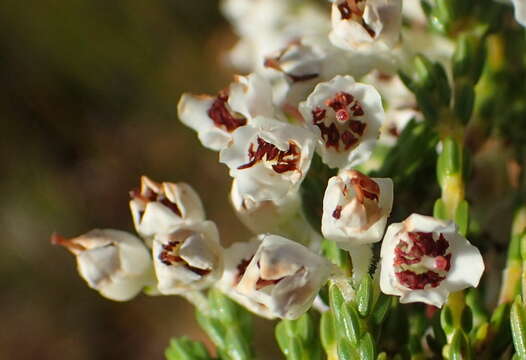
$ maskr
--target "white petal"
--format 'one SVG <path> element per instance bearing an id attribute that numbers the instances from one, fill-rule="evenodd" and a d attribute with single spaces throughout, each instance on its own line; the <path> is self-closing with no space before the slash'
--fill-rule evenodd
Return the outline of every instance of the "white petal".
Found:
<path id="1" fill-rule="evenodd" d="M 208 115 L 208 111 L 214 102 L 214 98 L 204 95 L 198 96 L 187 94 L 183 94 L 178 104 L 178 114 L 181 121 L 187 126 L 193 129 L 197 132 L 202 145 L 212 150 L 218 151 L 227 146 L 230 139 L 230 134 L 226 131 L 214 125 L 213 121 Z"/>
<path id="2" fill-rule="evenodd" d="M 292 192 L 297 191 L 309 168 L 313 153 L 313 142 L 310 134 L 306 129 L 267 118 L 258 117 L 252 120 L 251 125 L 240 128 L 233 134 L 233 140 L 229 147 L 220 152 L 220 162 L 225 163 L 230 169 L 230 175 L 237 180 L 239 192 L 243 196 L 248 196 L 257 201 L 263 201 L 267 200 L 278 201 Z M 239 169 L 243 166 L 250 163 L 249 151 L 255 152 L 258 148 L 258 138 L 285 152 L 291 147 L 290 142 L 297 146 L 299 153 L 295 168 L 285 172 L 279 173 L 272 168 L 274 162 L 263 159 L 248 167 Z"/>
<path id="3" fill-rule="evenodd" d="M 322 158 L 322 161 L 330 167 L 349 168 L 357 165 L 367 160 L 370 156 L 378 138 L 380 129 L 385 117 L 380 95 L 372 86 L 355 82 L 353 78 L 349 76 L 336 76 L 330 81 L 318 84 L 314 90 L 304 102 L 300 103 L 299 109 L 305 120 L 307 125 L 313 132 L 317 138 L 317 150 Z M 327 100 L 334 98 L 335 95 L 341 92 L 347 93 L 353 96 L 355 100 L 359 102 L 364 112 L 364 115 L 353 118 L 367 125 L 366 126 L 364 132 L 358 139 L 357 146 L 352 147 L 348 150 L 343 149 L 343 144 L 339 138 L 338 143 L 339 150 L 327 146 L 319 128 L 315 123 L 313 116 L 313 111 L 318 108 L 326 110 L 326 117 L 323 121 L 328 121 L 332 124 L 336 123 L 334 111 L 325 104 Z"/>

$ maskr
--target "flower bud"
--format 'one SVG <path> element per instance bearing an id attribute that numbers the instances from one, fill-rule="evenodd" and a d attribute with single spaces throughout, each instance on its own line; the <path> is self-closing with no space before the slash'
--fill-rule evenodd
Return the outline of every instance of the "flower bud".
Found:
<path id="1" fill-rule="evenodd" d="M 317 149 L 324 163 L 333 168 L 349 168 L 367 160 L 371 154 L 385 116 L 380 95 L 372 86 L 355 82 L 351 76 L 336 76 L 331 81 L 320 83 L 304 102 L 300 103 L 300 111 L 307 125 L 316 135 L 318 144 Z"/>
<path id="2" fill-rule="evenodd" d="M 223 271 L 223 250 L 219 243 L 219 233 L 214 223 L 209 220 L 197 223 L 179 226 L 174 232 L 163 234 L 157 234 L 154 239 L 152 247 L 155 271 L 158 281 L 158 290 L 164 295 L 179 294 L 189 291 L 204 289 L 219 278 Z"/>
<path id="3" fill-rule="evenodd" d="M 484 265 L 482 257 L 478 249 L 472 245 L 462 236 L 458 232 L 457 227 L 453 221 L 446 222 L 430 217 L 414 214 L 401 223 L 391 224 L 388 228 L 382 244 L 381 259 L 380 288 L 386 294 L 400 296 L 400 303 L 422 302 L 439 307 L 443 305 L 450 292 L 455 292 L 470 287 L 477 286 L 484 270 Z"/>
<path id="4" fill-rule="evenodd" d="M 336 241 L 340 247 L 349 250 L 354 247 L 361 245 L 380 241 L 384 232 L 387 220 L 392 208 L 393 196 L 393 184 L 390 178 L 370 178 L 355 170 L 344 170 L 339 175 L 329 179 L 325 194 L 323 203 L 322 232 L 325 238 Z"/>
<path id="5" fill-rule="evenodd" d="M 334 45 L 346 50 L 359 51 L 368 51 L 372 49 L 386 50 L 395 46 L 399 39 L 402 18 L 401 14 L 402 8 L 402 0 L 337 0 L 333 1 L 331 14 L 332 30 L 329 35 L 330 40 Z"/>
<path id="6" fill-rule="evenodd" d="M 166 182 L 160 183 L 155 182 L 145 176 L 141 176 L 141 187 L 130 192 L 131 199 L 129 204 L 136 230 L 147 242 L 151 246 L 151 238 L 156 234 L 169 232 L 176 226 L 187 223 L 205 220 L 204 210 L 200 199 L 198 195 L 191 186 L 185 183 L 170 183 Z"/>
<path id="7" fill-rule="evenodd" d="M 254 73 L 246 77 L 237 76 L 228 89 L 222 91 L 216 96 L 183 94 L 178 104 L 178 114 L 181 121 L 186 125 L 198 132 L 198 136 L 203 146 L 215 151 L 219 151 L 228 145 L 234 131 L 250 122 L 251 117 L 259 116 L 273 116 L 272 91 L 269 82 Z"/>
<path id="8" fill-rule="evenodd" d="M 249 196 L 256 201 L 263 201 L 267 200 L 278 201 L 297 191 L 309 168 L 313 153 L 313 139 L 309 131 L 301 127 L 268 118 L 259 117 L 252 120 L 252 125 L 244 127 L 235 132 L 230 146 L 220 152 L 220 162 L 225 163 L 230 169 L 230 175 L 237 180 L 238 189 L 242 196 Z"/>
<path id="9" fill-rule="evenodd" d="M 324 258 L 312 252 L 302 245 L 277 235 L 266 234 L 257 236 L 261 242 L 257 250 L 250 259 L 246 257 L 236 267 L 233 285 L 234 290 L 263 307 L 268 309 L 273 316 L 288 319 L 295 319 L 302 315 L 311 305 L 320 289 L 327 280 L 332 270 L 332 265 Z"/>
<path id="10" fill-rule="evenodd" d="M 82 278 L 87 282 L 88 286 L 96 290 L 106 298 L 118 301 L 126 301 L 136 296 L 145 286 L 153 283 L 152 263 L 149 251 L 140 239 L 129 233 L 117 230 L 107 229 L 95 229 L 83 235 L 71 239 L 67 239 L 57 234 L 52 235 L 51 242 L 65 247 L 76 256 L 78 271 Z"/>

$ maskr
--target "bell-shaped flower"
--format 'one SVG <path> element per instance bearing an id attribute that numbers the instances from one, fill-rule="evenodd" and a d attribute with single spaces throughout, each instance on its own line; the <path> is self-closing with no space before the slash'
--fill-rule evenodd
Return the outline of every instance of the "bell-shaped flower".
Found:
<path id="1" fill-rule="evenodd" d="M 261 242 L 258 250 L 250 261 L 236 286 L 236 290 L 248 297 L 268 307 L 280 318 L 296 319 L 309 309 L 318 292 L 328 279 L 332 271 L 332 265 L 325 258 L 312 252 L 302 245 L 277 235 L 266 234 L 259 237 Z"/>
<path id="2" fill-rule="evenodd" d="M 157 288 L 159 292 L 166 295 L 175 294 L 180 294 L 185 292 L 204 289 L 220 278 L 223 271 L 223 250 L 219 242 L 219 233 L 214 223 L 210 221 L 205 221 L 186 225 L 180 226 L 170 233 L 157 234 L 154 239 L 152 247 L 155 271 L 158 281 Z"/>
<path id="3" fill-rule="evenodd" d="M 230 146 L 222 150 L 220 154 L 220 162 L 224 163 L 229 167 L 231 176 L 236 179 L 239 192 L 243 196 L 249 196 L 256 201 L 272 200 L 278 201 L 297 191 L 309 168 L 313 153 L 314 143 L 311 133 L 305 128 L 268 118 L 258 117 L 252 120 L 251 126 L 244 126 L 234 133 Z"/>
<path id="4" fill-rule="evenodd" d="M 344 170 L 337 176 L 330 178 L 325 193 L 323 203 L 322 232 L 325 238 L 337 242 L 340 247 L 349 250 L 357 246 L 380 241 L 383 235 L 388 217 L 391 211 L 393 200 L 393 184 L 390 178 L 371 178 L 355 170 Z"/>
<path id="5" fill-rule="evenodd" d="M 151 239 L 155 234 L 169 232 L 173 228 L 181 224 L 202 221 L 205 219 L 204 209 L 199 196 L 191 186 L 185 183 L 170 183 L 168 182 L 158 183 L 142 175 L 140 188 L 130 192 L 131 199 L 129 204 L 136 230 L 151 246 Z"/>
<path id="6" fill-rule="evenodd" d="M 83 235 L 69 239 L 57 234 L 52 235 L 51 242 L 65 247 L 76 256 L 77 268 L 80 275 L 87 283 L 89 287 L 93 288 L 106 298 L 118 301 L 125 301 L 135 297 L 144 287 L 154 283 L 151 257 L 148 249 L 140 239 L 133 235 L 123 231 L 108 229 L 95 229 Z"/>
<path id="7" fill-rule="evenodd" d="M 235 66 L 246 72 L 257 71 L 265 74 L 262 59 L 285 46 L 290 42 L 305 36 L 321 35 L 326 36 L 330 28 L 330 19 L 325 14 L 322 7 L 317 4 L 300 0 L 225 0 L 222 4 L 222 11 L 233 26 L 233 30 L 241 38 L 229 54 L 228 59 Z"/>
<path id="8" fill-rule="evenodd" d="M 380 95 L 371 85 L 355 82 L 351 76 L 336 76 L 332 80 L 318 84 L 307 100 L 301 103 L 299 108 L 307 126 L 313 131 L 317 138 L 317 150 L 325 164 L 333 168 L 349 168 L 367 160 L 370 156 L 378 138 L 381 126 L 385 117 Z"/>
<path id="9" fill-rule="evenodd" d="M 230 199 L 236 213 L 241 222 L 254 234 L 269 233 L 280 235 L 301 243 L 315 250 L 321 241 L 319 235 L 309 224 L 302 210 L 302 204 L 299 192 L 292 193 L 283 198 L 278 201 L 267 200 L 259 201 L 254 200 L 251 196 L 242 195 L 239 191 L 236 178 L 234 178 L 230 194 Z"/>
<path id="10" fill-rule="evenodd" d="M 234 290 L 248 298 L 252 302 L 259 304 L 264 309 L 268 309 L 268 316 L 290 319 L 296 319 L 309 309 L 320 289 L 325 283 L 333 270 L 332 264 L 326 259 L 312 252 L 302 245 L 277 235 L 265 234 L 258 237 L 260 242 L 256 252 L 249 258 L 245 256 L 242 261 L 238 263 L 234 276 L 230 275 Z"/>
<path id="11" fill-rule="evenodd" d="M 236 285 L 238 284 L 251 260 L 254 256 L 261 242 L 256 238 L 246 242 L 236 242 L 224 251 L 224 270 L 221 280 L 214 285 L 225 294 L 252 312 L 262 317 L 269 319 L 273 319 L 278 316 L 267 306 L 257 301 L 242 294 L 236 290 Z"/>
<path id="12" fill-rule="evenodd" d="M 319 82 L 331 80 L 336 75 L 344 73 L 360 78 L 371 70 L 377 63 L 367 56 L 358 53 L 351 56 L 345 51 L 332 45 L 324 36 L 312 36 L 294 40 L 278 51 L 267 55 L 264 62 L 265 67 L 273 70 L 277 74 L 274 78 L 274 102 L 288 110 L 292 107 L 297 107 L 300 101 L 303 101 Z"/>
<path id="13" fill-rule="evenodd" d="M 400 296 L 400 303 L 422 302 L 439 307 L 443 305 L 450 292 L 455 292 L 470 287 L 477 287 L 484 270 L 484 262 L 479 250 L 460 234 L 454 222 L 450 221 L 446 222 L 433 218 L 412 213 L 404 222 L 391 224 L 388 228 L 382 244 L 381 257 L 380 288 L 386 294 Z"/>
<path id="14" fill-rule="evenodd" d="M 379 50 L 384 51 L 394 47 L 399 40 L 400 34 L 402 15 L 402 0 L 334 0 L 332 4 L 331 20 L 332 24 L 332 29 L 329 35 L 331 42 L 336 46 L 349 51 L 375 51 Z"/>
<path id="15" fill-rule="evenodd" d="M 202 145 L 212 150 L 218 151 L 226 147 L 231 140 L 233 133 L 239 128 L 248 124 L 254 116 L 273 116 L 274 112 L 272 101 L 272 88 L 266 80 L 257 74 L 252 74 L 247 76 L 237 76 L 227 89 L 219 92 L 218 96 L 183 94 L 178 104 L 178 115 L 182 122 L 197 132 Z"/>

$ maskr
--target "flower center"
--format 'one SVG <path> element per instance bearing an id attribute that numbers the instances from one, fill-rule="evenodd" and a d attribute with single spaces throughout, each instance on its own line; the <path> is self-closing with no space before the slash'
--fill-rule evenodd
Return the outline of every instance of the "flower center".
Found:
<path id="1" fill-rule="evenodd" d="M 299 163 L 301 153 L 298 146 L 294 142 L 290 141 L 287 151 L 281 150 L 274 145 L 258 137 L 257 140 L 257 149 L 254 149 L 254 143 L 251 143 L 248 152 L 249 162 L 238 167 L 239 170 L 250 168 L 258 163 L 258 162 L 263 161 L 269 165 L 276 172 L 280 174 L 286 172 L 298 169 L 298 161 Z"/>
<path id="2" fill-rule="evenodd" d="M 216 127 L 218 127 L 230 133 L 237 129 L 239 127 L 246 125 L 247 121 L 245 118 L 239 115 L 235 116 L 228 106 L 228 93 L 225 91 L 221 91 L 215 99 L 207 114 L 213 121 Z"/>
<path id="3" fill-rule="evenodd" d="M 344 202 L 336 206 L 332 214 L 333 218 L 337 219 L 337 220 L 341 218 L 343 209 L 348 206 L 352 206 L 354 210 L 353 213 L 355 220 L 362 219 L 359 226 L 361 230 L 366 230 L 382 216 L 382 210 L 379 205 L 380 188 L 377 183 L 370 178 L 356 170 L 352 170 L 347 172 L 350 179 L 349 183 L 343 184 L 342 191 L 344 198 L 343 197 Z M 354 196 L 351 198 L 349 194 L 349 188 L 354 189 Z M 355 207 L 357 201 L 358 207 Z"/>
<path id="4" fill-rule="evenodd" d="M 177 204 L 169 200 L 165 195 L 163 191 L 157 192 L 153 189 L 147 186 L 143 186 L 142 190 L 136 189 L 131 190 L 129 194 L 132 200 L 133 199 L 142 201 L 145 205 L 150 202 L 158 202 L 165 206 L 178 216 L 182 218 L 182 213 Z M 145 211 L 140 211 L 140 217 L 141 219 Z"/>
<path id="5" fill-rule="evenodd" d="M 394 264 L 396 276 L 402 285 L 414 290 L 423 289 L 427 286 L 433 287 L 437 287 L 446 277 L 451 265 L 451 253 L 446 253 L 449 247 L 449 243 L 444 237 L 442 233 L 419 232 L 408 232 L 399 242 L 395 249 L 395 255 Z"/>
<path id="6" fill-rule="evenodd" d="M 351 94 L 344 92 L 337 92 L 335 96 L 325 101 L 327 108 L 317 107 L 312 111 L 313 124 L 319 128 L 323 139 L 327 148 L 333 147 L 336 151 L 340 151 L 340 142 L 346 151 L 356 146 L 364 133 L 366 126 L 364 122 L 354 119 L 364 115 L 364 111 L 360 103 Z M 334 114 L 334 118 L 328 118 L 327 111 L 332 111 Z"/>
<path id="7" fill-rule="evenodd" d="M 374 38 L 376 34 L 374 30 L 364 21 L 363 16 L 365 9 L 365 0 L 346 0 L 341 3 L 338 6 L 342 20 L 352 20 L 358 23 L 367 31 L 370 36 Z"/>
<path id="8" fill-rule="evenodd" d="M 186 262 L 183 258 L 179 256 L 179 251 L 184 241 L 173 240 L 168 243 L 163 245 L 162 244 L 162 249 L 158 257 L 161 262 L 167 266 L 172 266 L 181 265 L 193 272 L 201 276 L 204 276 L 210 273 L 212 271 L 209 269 L 203 269 L 192 266 Z"/>

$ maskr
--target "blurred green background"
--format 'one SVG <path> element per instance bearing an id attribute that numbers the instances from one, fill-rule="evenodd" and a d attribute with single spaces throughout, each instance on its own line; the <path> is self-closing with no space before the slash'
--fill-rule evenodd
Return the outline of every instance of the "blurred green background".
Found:
<path id="1" fill-rule="evenodd" d="M 49 236 L 55 230 L 66 236 L 79 235 L 93 228 L 114 228 L 133 231 L 128 205 L 128 191 L 138 185 L 140 175 L 146 174 L 158 181 L 184 181 L 192 184 L 201 195 L 209 218 L 218 223 L 224 245 L 249 236 L 232 212 L 227 197 L 230 182 L 226 168 L 217 162 L 217 154 L 202 148 L 193 132 L 180 124 L 176 117 L 176 103 L 183 91 L 213 93 L 226 85 L 232 73 L 222 62 L 223 52 L 234 43 L 235 37 L 219 13 L 217 1 L 155 0 L 106 1 L 102 0 L 5 0 L 0 3 L 0 72 L 3 94 L 0 98 L 1 132 L 0 141 L 1 183 L 0 222 L 2 233 L 0 245 L 0 359 L 161 359 L 170 337 L 185 334 L 195 339 L 205 339 L 193 318 L 193 308 L 177 297 L 140 297 L 128 303 L 115 303 L 104 299 L 85 285 L 76 272 L 74 258 L 64 250 L 50 245 Z M 270 359 L 274 357 L 265 341 L 273 343 L 272 326 L 257 322 L 256 347 L 265 347 Z"/>

